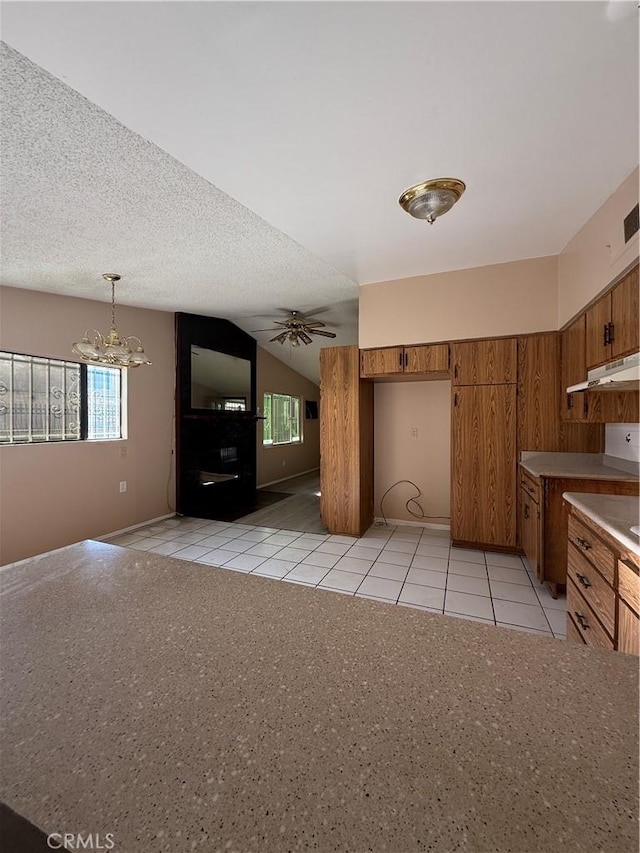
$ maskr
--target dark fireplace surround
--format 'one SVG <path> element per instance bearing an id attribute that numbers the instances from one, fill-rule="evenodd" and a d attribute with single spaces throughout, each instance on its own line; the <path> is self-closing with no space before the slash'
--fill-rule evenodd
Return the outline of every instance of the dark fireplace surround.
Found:
<path id="1" fill-rule="evenodd" d="M 183 313 L 176 313 L 177 378 L 176 401 L 176 510 L 181 515 L 224 520 L 231 520 L 252 511 L 256 501 L 256 455 L 257 425 L 263 422 L 257 418 L 256 401 L 256 363 L 257 345 L 255 339 L 227 320 Z M 192 345 L 249 360 L 251 367 L 251 392 L 246 411 L 221 411 L 193 408 L 191 393 L 191 349 Z"/>

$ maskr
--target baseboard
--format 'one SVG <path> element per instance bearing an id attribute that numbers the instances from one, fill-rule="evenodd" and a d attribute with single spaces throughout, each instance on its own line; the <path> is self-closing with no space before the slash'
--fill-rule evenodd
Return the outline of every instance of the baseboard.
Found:
<path id="1" fill-rule="evenodd" d="M 273 485 L 311 473 L 321 470 L 317 467 L 293 474 L 290 474 L 285 477 L 271 481 L 257 485 L 258 489 Z"/>
<path id="2" fill-rule="evenodd" d="M 412 521 L 404 519 L 386 518 L 386 523 L 389 524 L 407 526 L 414 526 L 424 528 L 447 531 L 450 531 L 450 526 L 445 524 L 428 523 L 420 521 Z M 385 520 L 380 517 L 374 517 L 374 525 L 379 526 L 384 526 Z"/>
<path id="3" fill-rule="evenodd" d="M 171 518 L 175 517 L 177 513 L 173 512 L 155 518 L 149 519 L 131 526 L 121 529 L 99 536 L 89 537 L 96 541 L 103 541 L 135 530 L 139 528 Z"/>

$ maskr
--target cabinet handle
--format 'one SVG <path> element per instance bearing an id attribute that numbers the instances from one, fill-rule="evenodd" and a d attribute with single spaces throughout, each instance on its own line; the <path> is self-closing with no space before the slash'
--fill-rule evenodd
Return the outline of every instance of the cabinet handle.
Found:
<path id="1" fill-rule="evenodd" d="M 614 335 L 615 327 L 613 322 L 608 323 L 608 343 L 611 344 L 614 342 Z"/>
<path id="2" fill-rule="evenodd" d="M 584 615 L 578 612 L 574 611 L 574 614 L 581 628 L 586 629 L 590 628 Z"/>
<path id="3" fill-rule="evenodd" d="M 582 586 L 586 589 L 592 586 L 590 582 L 586 576 L 581 574 L 577 573 L 577 577 Z"/>
<path id="4" fill-rule="evenodd" d="M 404 355 L 404 367 L 407 368 L 408 366 L 408 355 L 406 352 Z"/>
<path id="5" fill-rule="evenodd" d="M 456 392 L 454 395 L 454 407 L 457 407 L 458 403 L 458 395 Z"/>
<path id="6" fill-rule="evenodd" d="M 608 337 L 609 331 L 609 324 L 607 323 L 608 324 L 604 324 L 603 330 L 604 334 L 603 345 L 606 347 L 609 343 Z"/>
<path id="7" fill-rule="evenodd" d="M 456 363 L 454 366 L 454 378 L 458 379 L 458 366 Z"/>
<path id="8" fill-rule="evenodd" d="M 577 543 L 583 550 L 587 551 L 591 549 L 592 547 L 590 543 L 586 540 L 580 537 L 576 537 L 576 541 Z"/>
<path id="9" fill-rule="evenodd" d="M 525 504 L 524 507 L 524 518 L 527 519 L 531 516 L 530 515 L 529 506 Z"/>
<path id="10" fill-rule="evenodd" d="M 566 406 L 567 410 L 571 410 L 573 407 L 573 394 L 568 393 L 566 396 L 567 398 Z"/>
<path id="11" fill-rule="evenodd" d="M 403 366 L 403 355 L 402 351 L 399 355 L 399 366 L 402 370 Z"/>

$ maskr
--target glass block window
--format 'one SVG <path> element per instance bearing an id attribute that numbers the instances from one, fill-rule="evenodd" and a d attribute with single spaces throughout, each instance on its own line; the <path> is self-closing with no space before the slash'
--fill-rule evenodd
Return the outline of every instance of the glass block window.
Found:
<path id="1" fill-rule="evenodd" d="M 264 393 L 264 422 L 263 445 L 276 445 L 300 443 L 302 439 L 300 411 L 300 397 L 274 393 Z"/>
<path id="2" fill-rule="evenodd" d="M 5 352 L 0 352 L 0 444 L 16 444 L 93 439 L 116 439 L 123 437 L 122 371 L 117 368 L 98 366 Z"/>
<path id="3" fill-rule="evenodd" d="M 117 439 L 122 437 L 121 402 L 121 370 L 103 366 L 87 365 L 87 439 Z"/>
<path id="4" fill-rule="evenodd" d="M 76 363 L 0 352 L 0 443 L 21 443 L 74 440 L 81 439 L 80 385 L 81 367 Z"/>

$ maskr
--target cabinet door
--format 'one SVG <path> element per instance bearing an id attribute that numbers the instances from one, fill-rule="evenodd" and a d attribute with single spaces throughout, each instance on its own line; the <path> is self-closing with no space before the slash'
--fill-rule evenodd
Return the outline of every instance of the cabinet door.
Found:
<path id="1" fill-rule="evenodd" d="M 611 347 L 613 359 L 637 352 L 640 346 L 639 337 L 639 292 L 638 267 L 635 267 L 613 290 L 611 294 L 611 317 L 612 325 L 611 334 L 612 342 Z"/>
<path id="2" fill-rule="evenodd" d="M 525 554 L 525 558 L 532 571 L 539 575 L 540 531 L 540 518 L 539 507 L 531 498 L 525 489 L 521 489 L 520 495 L 521 499 L 521 534 L 520 538 L 521 546 Z"/>
<path id="3" fill-rule="evenodd" d="M 331 533 L 360 536 L 372 522 L 373 504 L 373 389 L 371 383 L 360 382 L 358 346 L 321 348 L 320 353 L 321 387 L 320 410 L 320 452 L 321 518 Z"/>
<path id="4" fill-rule="evenodd" d="M 640 655 L 640 620 L 636 614 L 631 610 L 623 600 L 619 600 L 618 619 L 618 638 L 617 647 L 618 651 L 629 654 Z"/>
<path id="5" fill-rule="evenodd" d="M 372 377 L 382 375 L 396 374 L 403 372 L 403 347 L 392 347 L 360 351 L 360 375 L 363 377 Z"/>
<path id="6" fill-rule="evenodd" d="M 416 373 L 420 374 L 433 373 L 444 373 L 448 372 L 449 366 L 449 348 L 446 343 L 441 345 L 427 345 L 404 347 L 405 358 L 404 361 L 405 367 L 404 369 L 405 373 Z"/>
<path id="7" fill-rule="evenodd" d="M 606 328 L 611 321 L 611 294 L 607 294 L 595 303 L 586 313 L 586 365 L 588 369 L 604 364 L 612 360 L 611 345 L 607 343 L 607 335 Z"/>
<path id="8" fill-rule="evenodd" d="M 452 411 L 452 463 L 451 530 L 452 539 L 464 542 L 515 548 L 517 531 L 516 516 L 516 386 L 503 384 L 454 388 Z"/>
<path id="9" fill-rule="evenodd" d="M 518 450 L 560 451 L 560 336 L 555 332 L 518 338 Z"/>
<path id="10" fill-rule="evenodd" d="M 586 380 L 587 373 L 586 362 L 586 317 L 583 313 L 579 318 L 572 323 L 562 334 L 561 343 L 561 419 L 569 421 L 581 421 L 586 419 L 585 404 L 587 399 L 584 392 L 570 394 L 566 394 L 566 388 L 570 386 Z"/>
<path id="11" fill-rule="evenodd" d="M 508 338 L 506 339 L 493 339 L 456 343 L 452 344 L 452 357 L 453 375 L 452 380 L 454 385 L 475 385 L 515 383 L 517 378 L 517 338 Z"/>

